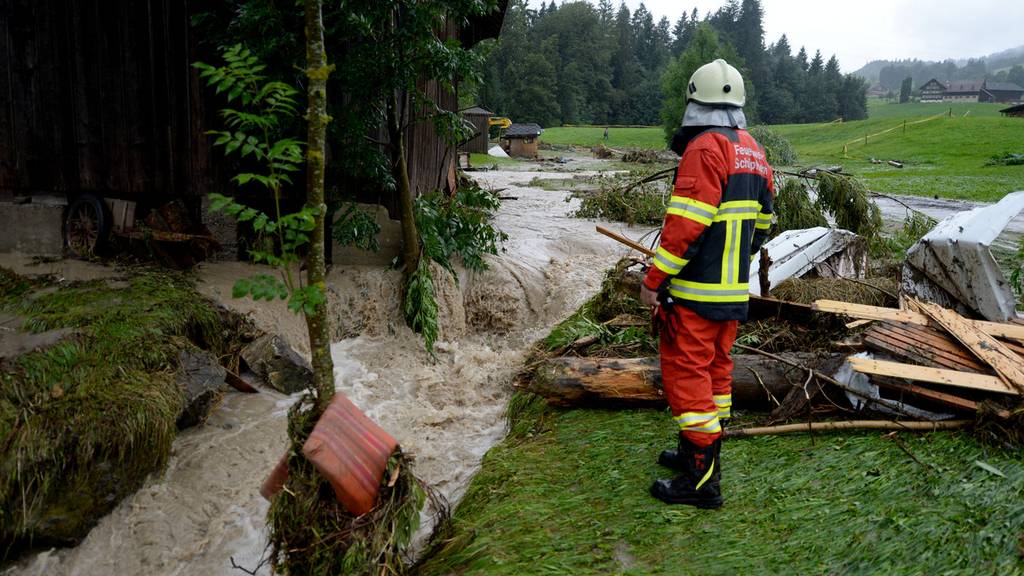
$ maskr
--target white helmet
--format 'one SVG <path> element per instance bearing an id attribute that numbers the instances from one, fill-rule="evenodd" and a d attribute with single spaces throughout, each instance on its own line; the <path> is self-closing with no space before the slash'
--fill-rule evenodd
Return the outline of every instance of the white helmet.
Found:
<path id="1" fill-rule="evenodd" d="M 725 106 L 741 108 L 745 105 L 746 97 L 744 80 L 738 70 L 722 59 L 718 59 L 697 69 L 691 77 L 687 89 L 687 101 L 716 107 Z"/>

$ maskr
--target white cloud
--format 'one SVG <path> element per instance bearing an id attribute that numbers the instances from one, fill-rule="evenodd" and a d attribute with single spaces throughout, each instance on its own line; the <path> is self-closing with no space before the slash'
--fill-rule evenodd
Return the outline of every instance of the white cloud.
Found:
<path id="1" fill-rule="evenodd" d="M 914 58 L 929 60 L 955 59 L 981 56 L 1023 44 L 1024 1 L 973 0 L 969 3 L 962 0 L 859 0 L 855 2 L 828 0 L 812 2 L 793 0 L 762 0 L 765 12 L 766 41 L 770 43 L 785 33 L 795 50 L 804 45 L 812 55 L 819 48 L 826 58 L 836 53 L 845 72 L 854 71 L 871 60 Z M 675 0 L 646 0 L 645 4 L 657 18 L 665 15 L 674 23 L 683 11 L 690 12 L 696 5 L 702 17 L 724 4 L 723 0 L 702 0 L 682 2 Z M 640 5 L 641 0 L 625 0 L 628 7 L 634 9 Z M 530 0 L 531 6 L 540 6 L 540 0 Z"/>

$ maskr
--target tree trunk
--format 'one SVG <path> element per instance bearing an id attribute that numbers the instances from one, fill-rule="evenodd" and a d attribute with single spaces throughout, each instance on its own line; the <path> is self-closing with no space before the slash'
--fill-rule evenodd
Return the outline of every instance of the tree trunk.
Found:
<path id="1" fill-rule="evenodd" d="M 323 33 L 322 0 L 306 0 L 305 7 L 307 73 L 309 80 L 308 94 L 307 205 L 316 210 L 316 225 L 311 233 L 307 267 L 308 285 L 319 289 L 324 297 L 312 314 L 306 315 L 315 387 L 317 396 L 316 409 L 321 414 L 330 403 L 335 389 L 326 296 L 325 227 L 327 208 L 325 201 L 325 163 L 326 129 L 329 119 L 327 112 L 327 82 L 330 70 L 327 64 Z"/>
<path id="2" fill-rule="evenodd" d="M 551 405 L 564 406 L 599 405 L 609 407 L 634 407 L 638 405 L 662 405 L 666 403 L 658 358 L 626 359 L 610 359 L 562 357 L 543 362 L 523 388 L 546 398 Z M 806 372 L 766 358 L 754 355 L 734 355 L 733 404 L 739 408 L 753 409 L 775 407 L 777 401 L 781 401 L 794 386 L 802 384 L 806 378 Z M 842 355 L 832 355 L 820 358 L 812 354 L 785 354 L 784 357 L 802 365 L 811 366 L 825 373 L 832 373 L 842 362 Z"/>
<path id="3" fill-rule="evenodd" d="M 389 138 L 392 158 L 392 173 L 399 197 L 403 247 L 404 272 L 407 279 L 418 268 L 420 255 L 420 239 L 415 219 L 414 198 L 409 175 L 403 126 L 402 125 L 403 109 L 406 104 L 404 95 L 395 94 L 390 99 L 388 109 Z"/>

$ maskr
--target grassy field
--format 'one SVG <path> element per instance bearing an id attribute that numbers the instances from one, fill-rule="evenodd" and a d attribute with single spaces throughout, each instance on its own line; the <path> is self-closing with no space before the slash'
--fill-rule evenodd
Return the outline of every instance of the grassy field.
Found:
<path id="1" fill-rule="evenodd" d="M 593 147 L 601 144 L 613 148 L 664 149 L 666 145 L 662 128 L 623 128 L 613 127 L 609 129 L 609 141 L 603 141 L 604 126 L 591 126 L 589 127 L 559 127 L 546 129 L 541 138 L 542 142 L 558 146 L 572 146 Z"/>
<path id="2" fill-rule="evenodd" d="M 1006 152 L 1024 152 L 1024 121 L 998 116 L 1001 105 L 982 104 L 937 105 L 921 104 L 874 106 L 870 120 L 849 123 L 779 126 L 774 128 L 792 142 L 799 152 L 801 164 L 841 164 L 848 170 L 864 178 L 871 189 L 882 192 L 989 201 L 998 200 L 1007 193 L 1024 189 L 1024 169 L 1019 166 L 990 167 L 985 165 L 989 157 Z M 896 169 L 886 164 L 874 165 L 872 159 L 905 161 L 905 169 Z"/>
<path id="3" fill-rule="evenodd" d="M 800 155 L 801 165 L 843 164 L 846 170 L 864 178 L 871 189 L 880 192 L 990 201 L 996 201 L 1009 192 L 1024 190 L 1024 166 L 992 167 L 984 165 L 991 156 L 1008 152 L 1024 153 L 1024 120 L 999 116 L 998 110 L 1006 106 L 993 104 L 889 104 L 873 101 L 871 105 L 871 119 L 844 123 L 773 126 L 775 130 L 790 139 Z M 664 148 L 663 133 L 661 127 L 612 129 L 609 147 Z M 601 141 L 604 127 L 547 129 L 542 139 L 553 144 L 591 146 Z M 886 164 L 874 165 L 872 159 L 905 161 L 905 168 L 897 169 Z M 920 121 L 944 114 L 932 120 Z"/>
<path id="4" fill-rule="evenodd" d="M 723 487 L 727 504 L 718 512 L 663 505 L 646 494 L 651 481 L 671 473 L 654 462 L 659 451 L 672 445 L 673 427 L 667 413 L 654 410 L 609 411 L 573 410 L 532 414 L 507 441 L 490 452 L 456 513 L 451 545 L 428 562 L 421 574 L 1002 574 L 1024 574 L 1024 463 L 1019 455 L 987 447 L 965 433 L 889 436 L 879 433 L 754 438 L 726 441 L 723 450 Z"/>

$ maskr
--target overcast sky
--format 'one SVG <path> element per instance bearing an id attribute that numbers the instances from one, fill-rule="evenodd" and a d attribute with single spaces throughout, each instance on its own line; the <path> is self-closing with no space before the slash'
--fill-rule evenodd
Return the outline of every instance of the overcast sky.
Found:
<path id="1" fill-rule="evenodd" d="M 1024 3 L 1020 0 L 874 0 L 834 1 L 762 0 L 765 11 L 766 42 L 771 43 L 785 32 L 795 52 L 803 44 L 811 55 L 820 48 L 826 59 L 835 52 L 845 72 L 852 72 L 874 59 L 918 58 L 925 60 L 955 59 L 982 56 L 1024 44 Z M 673 24 L 684 10 L 688 12 L 697 7 L 702 17 L 724 4 L 724 0 L 645 0 L 645 4 L 657 20 L 666 15 Z M 631 11 L 639 6 L 641 0 L 625 0 Z M 538 7 L 541 0 L 530 0 L 531 6 Z M 565 0 L 556 0 L 560 6 Z"/>

